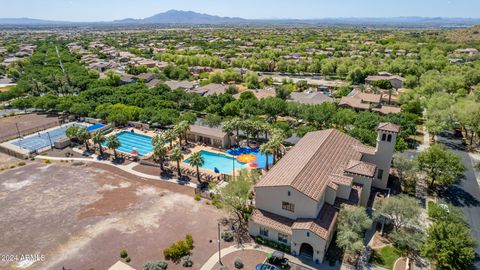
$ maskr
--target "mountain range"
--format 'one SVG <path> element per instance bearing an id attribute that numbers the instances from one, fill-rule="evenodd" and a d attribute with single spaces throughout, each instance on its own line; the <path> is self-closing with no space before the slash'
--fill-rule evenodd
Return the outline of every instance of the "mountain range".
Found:
<path id="1" fill-rule="evenodd" d="M 0 26 L 88 26 L 111 25 L 123 26 L 150 25 L 294 25 L 327 26 L 356 26 L 417 27 L 465 27 L 480 24 L 480 18 L 458 18 L 428 17 L 404 17 L 382 18 L 333 18 L 311 19 L 247 19 L 236 17 L 223 17 L 189 11 L 171 10 L 142 19 L 135 19 L 129 18 L 113 21 L 83 22 L 55 21 L 27 18 L 0 18 Z"/>

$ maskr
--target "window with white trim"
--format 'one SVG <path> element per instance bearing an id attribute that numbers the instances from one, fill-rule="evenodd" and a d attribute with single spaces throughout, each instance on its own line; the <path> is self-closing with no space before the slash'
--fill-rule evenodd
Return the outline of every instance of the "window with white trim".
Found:
<path id="1" fill-rule="evenodd" d="M 278 242 L 283 243 L 287 244 L 286 243 L 288 242 L 288 235 L 280 233 L 278 233 Z"/>
<path id="2" fill-rule="evenodd" d="M 259 232 L 261 236 L 268 237 L 269 233 L 268 229 L 264 227 L 260 227 L 260 228 Z"/>

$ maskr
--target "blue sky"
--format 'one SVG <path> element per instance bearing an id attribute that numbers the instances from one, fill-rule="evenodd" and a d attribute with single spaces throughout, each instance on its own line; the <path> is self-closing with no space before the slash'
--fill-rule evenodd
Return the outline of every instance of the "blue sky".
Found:
<path id="1" fill-rule="evenodd" d="M 480 1 L 476 0 L 0 0 L 0 17 L 5 18 L 26 17 L 44 19 L 79 21 L 87 21 L 110 20 L 128 18 L 144 18 L 170 9 L 187 10 L 223 16 L 233 16 L 247 18 L 303 18 L 348 17 L 386 17 L 409 16 L 444 17 L 471 17 L 476 18 L 480 17 Z"/>

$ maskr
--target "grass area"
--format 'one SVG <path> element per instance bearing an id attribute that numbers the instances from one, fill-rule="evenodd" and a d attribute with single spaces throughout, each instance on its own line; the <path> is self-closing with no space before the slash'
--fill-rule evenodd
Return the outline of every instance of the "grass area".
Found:
<path id="1" fill-rule="evenodd" d="M 9 85 L 11 86 L 0 87 L 0 92 L 4 92 L 9 90 L 13 88 L 15 86 Z"/>
<path id="2" fill-rule="evenodd" d="M 387 246 L 380 249 L 374 250 L 373 249 L 372 255 L 370 260 L 373 264 L 389 269 L 393 269 L 394 264 L 397 259 L 400 258 L 400 253 L 395 247 L 391 246 Z"/>

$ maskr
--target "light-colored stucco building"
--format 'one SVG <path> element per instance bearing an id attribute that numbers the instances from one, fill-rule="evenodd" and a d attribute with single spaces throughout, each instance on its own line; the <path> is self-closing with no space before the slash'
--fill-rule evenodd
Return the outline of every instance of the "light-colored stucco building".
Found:
<path id="1" fill-rule="evenodd" d="M 342 204 L 359 205 L 366 206 L 370 195 L 371 187 L 386 188 L 396 139 L 399 132 L 399 126 L 389 123 L 382 123 L 377 128 L 378 135 L 376 148 L 365 146 L 357 140 L 344 133 L 334 129 L 325 130 L 307 133 L 255 186 L 255 210 L 249 222 L 249 231 L 251 235 L 271 240 L 290 246 L 292 255 L 300 256 L 304 259 L 312 260 L 318 263 L 322 262 L 335 230 L 338 211 Z"/>

